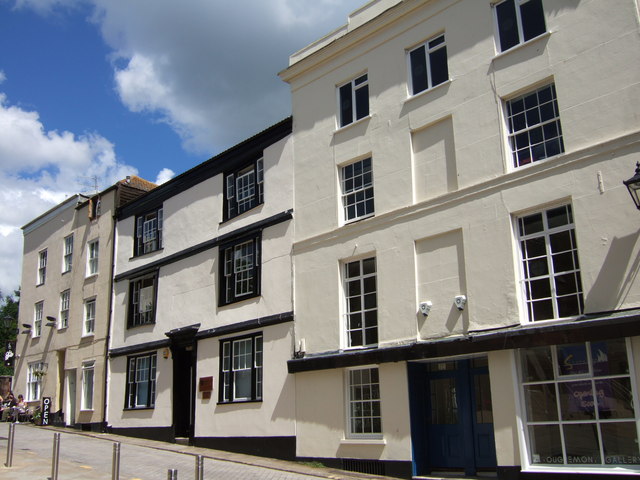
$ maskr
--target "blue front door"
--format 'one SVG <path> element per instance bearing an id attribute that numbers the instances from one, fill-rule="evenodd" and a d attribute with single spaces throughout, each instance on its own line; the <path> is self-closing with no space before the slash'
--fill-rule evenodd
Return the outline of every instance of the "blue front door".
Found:
<path id="1" fill-rule="evenodd" d="M 440 470 L 463 471 L 468 475 L 473 475 L 479 470 L 490 470 L 496 468 L 495 446 L 488 370 L 485 357 L 480 359 L 449 361 L 414 365 L 409 368 L 410 382 L 414 384 L 411 390 L 412 439 L 414 443 L 414 473 L 418 475 Z"/>

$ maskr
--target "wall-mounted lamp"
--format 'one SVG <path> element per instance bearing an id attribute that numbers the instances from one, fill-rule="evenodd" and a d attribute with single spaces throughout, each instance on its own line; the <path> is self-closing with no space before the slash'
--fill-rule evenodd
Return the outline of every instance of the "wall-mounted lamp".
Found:
<path id="1" fill-rule="evenodd" d="M 23 334 L 31 334 L 31 330 L 32 326 L 29 324 L 24 323 L 23 322 L 22 327 L 23 327 L 26 329 L 21 332 Z"/>
<path id="2" fill-rule="evenodd" d="M 51 316 L 46 316 L 47 323 L 45 323 L 45 326 L 50 327 L 56 327 L 57 323 L 57 321 L 55 317 Z"/>
<path id="3" fill-rule="evenodd" d="M 13 322 L 16 322 L 15 334 L 17 335 L 19 333 L 19 329 L 17 326 L 17 322 L 14 318 L 9 316 L 4 316 L 3 321 L 5 328 L 10 329 L 12 326 Z"/>
<path id="4" fill-rule="evenodd" d="M 627 188 L 632 198 L 637 209 L 640 209 L 640 161 L 636 163 L 636 168 L 634 176 L 627 180 L 623 181 L 623 183 Z"/>

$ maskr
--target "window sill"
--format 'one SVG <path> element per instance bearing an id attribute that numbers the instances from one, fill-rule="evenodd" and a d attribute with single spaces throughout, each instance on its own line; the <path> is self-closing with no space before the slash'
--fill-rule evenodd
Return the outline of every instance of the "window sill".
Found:
<path id="1" fill-rule="evenodd" d="M 252 207 L 247 210 L 243 211 L 243 212 L 233 216 L 234 217 L 224 218 L 220 223 L 219 221 L 219 225 L 223 225 L 232 221 L 240 217 L 242 217 L 246 214 L 255 210 L 265 204 L 263 203 L 265 202 L 261 202 Z"/>
<path id="2" fill-rule="evenodd" d="M 217 402 L 217 405 L 232 405 L 245 404 L 258 403 L 262 403 L 263 401 L 262 399 L 258 399 L 256 400 L 239 400 L 229 401 Z"/>
<path id="3" fill-rule="evenodd" d="M 372 117 L 371 112 L 370 114 L 355 121 L 343 126 L 339 127 L 336 128 L 333 133 L 335 135 L 347 130 L 355 126 L 370 120 Z"/>
<path id="4" fill-rule="evenodd" d="M 381 436 L 379 437 L 369 437 L 359 438 L 355 437 L 347 438 L 343 438 L 340 442 L 341 445 L 386 445 L 386 440 Z"/>
<path id="5" fill-rule="evenodd" d="M 128 259 L 131 260 L 144 257 L 148 255 L 150 255 L 154 253 L 163 251 L 163 247 L 161 247 L 161 248 L 140 254 L 135 254 Z"/>
<path id="6" fill-rule="evenodd" d="M 83 339 L 90 338 L 95 336 L 95 333 L 93 332 L 91 333 L 83 333 L 81 337 L 81 339 Z"/>
<path id="7" fill-rule="evenodd" d="M 98 272 L 90 274 L 89 274 L 85 276 L 85 279 L 93 279 L 97 277 L 98 276 Z"/>
<path id="8" fill-rule="evenodd" d="M 370 218 L 375 217 L 375 212 L 361 217 L 360 217 L 348 220 L 343 223 L 343 226 L 354 224 L 367 219 Z"/>
<path id="9" fill-rule="evenodd" d="M 222 303 L 219 304 L 218 307 L 221 308 L 231 305 L 234 305 L 244 301 L 254 299 L 261 296 L 259 292 L 255 294 L 249 294 L 245 296 L 238 298 L 228 302 Z"/>
<path id="10" fill-rule="evenodd" d="M 149 410 L 153 410 L 156 408 L 154 407 L 132 407 L 128 408 L 124 408 L 123 411 L 140 411 Z"/>
<path id="11" fill-rule="evenodd" d="M 451 84 L 453 80 L 450 78 L 442 83 L 430 88 L 424 90 L 420 92 L 410 96 L 406 99 L 404 103 L 408 103 L 414 100 L 428 95 L 433 92 L 443 88 Z"/>
<path id="12" fill-rule="evenodd" d="M 149 322 L 140 324 L 136 324 L 132 325 L 128 324 L 127 326 L 127 330 L 135 328 L 153 325 L 155 325 L 155 321 L 151 322 Z"/>
<path id="13" fill-rule="evenodd" d="M 497 52 L 492 61 L 492 62 L 502 58 L 502 57 L 506 56 L 511 53 L 517 51 L 541 40 L 546 39 L 550 37 L 553 31 L 548 31 L 538 36 L 524 42 L 516 45 L 512 47 L 507 50 L 501 52 Z"/>

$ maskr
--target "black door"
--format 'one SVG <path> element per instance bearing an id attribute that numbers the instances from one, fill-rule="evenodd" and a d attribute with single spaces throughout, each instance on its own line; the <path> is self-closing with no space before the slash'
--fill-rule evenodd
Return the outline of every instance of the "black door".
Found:
<path id="1" fill-rule="evenodd" d="M 195 418 L 196 356 L 196 349 L 197 343 L 193 342 L 185 345 L 181 344 L 172 346 L 173 368 L 173 420 L 175 437 L 182 437 L 189 438 L 193 437 L 194 431 L 193 427 Z"/>

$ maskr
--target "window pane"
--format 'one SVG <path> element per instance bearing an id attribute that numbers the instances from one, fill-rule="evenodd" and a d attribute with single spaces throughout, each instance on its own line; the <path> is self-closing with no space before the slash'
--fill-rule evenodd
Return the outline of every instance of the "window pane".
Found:
<path id="1" fill-rule="evenodd" d="M 596 342 L 591 342 L 591 351 L 594 376 L 612 375 L 629 374 L 629 368 L 625 341 L 621 339 Z"/>
<path id="2" fill-rule="evenodd" d="M 349 83 L 339 88 L 340 114 L 340 126 L 344 126 L 349 124 L 353 122 L 352 88 L 350 83 Z"/>
<path id="3" fill-rule="evenodd" d="M 242 371 L 236 371 L 234 381 L 235 392 L 234 399 L 246 399 L 251 398 L 251 370 L 246 370 Z"/>
<path id="4" fill-rule="evenodd" d="M 560 434 L 560 429 L 558 425 L 537 425 L 535 426 L 529 426 L 529 433 L 531 453 L 531 462 L 534 464 L 562 464 L 564 460 L 563 457 L 562 446 Z"/>
<path id="5" fill-rule="evenodd" d="M 541 385 L 527 385 L 523 387 L 527 412 L 527 420 L 536 422 L 549 421 L 554 421 L 558 418 L 555 388 L 553 384 L 543 384 Z"/>
<path id="6" fill-rule="evenodd" d="M 557 347 L 558 366 L 559 374 L 562 375 L 572 375 L 589 373 L 588 367 L 586 346 L 583 343 L 577 344 L 562 345 Z"/>
<path id="7" fill-rule="evenodd" d="M 551 380 L 554 378 L 551 351 L 549 347 L 540 347 L 538 348 L 526 349 L 521 353 L 523 376 L 523 380 L 526 382 L 546 380 Z"/>
<path id="8" fill-rule="evenodd" d="M 496 7 L 500 45 L 500 50 L 504 51 L 519 43 L 519 39 L 514 0 L 507 0 Z"/>
<path id="9" fill-rule="evenodd" d="M 525 41 L 529 40 L 546 32 L 543 8 L 541 0 L 530 0 L 520 5 L 522 22 L 522 27 Z"/>
<path id="10" fill-rule="evenodd" d="M 601 424 L 601 432 L 605 459 L 605 463 L 609 465 L 625 464 L 640 465 L 640 452 L 638 446 L 637 428 L 635 422 L 623 422 L 619 423 L 609 423 Z"/>
<path id="11" fill-rule="evenodd" d="M 447 53 L 446 46 L 439 49 L 430 53 L 430 64 L 431 72 L 432 86 L 438 85 L 448 80 Z"/>
<path id="12" fill-rule="evenodd" d="M 596 464 L 601 463 L 601 459 L 596 424 L 573 424 L 567 425 L 565 424 L 563 428 L 565 441 L 565 445 L 567 456 L 567 463 L 572 464 Z"/>
<path id="13" fill-rule="evenodd" d="M 356 119 L 359 119 L 365 117 L 369 114 L 369 91 L 368 84 L 357 89 L 355 93 L 356 109 Z"/>
<path id="14" fill-rule="evenodd" d="M 426 65 L 426 58 L 424 45 L 410 52 L 411 77 L 412 81 L 412 94 L 416 94 L 428 88 L 428 81 Z"/>
<path id="15" fill-rule="evenodd" d="M 568 382 L 560 383 L 559 387 L 560 403 L 563 420 L 590 420 L 595 418 L 594 402 L 592 384 L 589 379 L 584 381 Z"/>
<path id="16" fill-rule="evenodd" d="M 595 385 L 599 417 L 601 419 L 611 419 L 634 418 L 633 400 L 630 379 L 628 378 L 620 378 L 616 379 L 596 380 Z"/>

